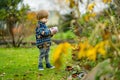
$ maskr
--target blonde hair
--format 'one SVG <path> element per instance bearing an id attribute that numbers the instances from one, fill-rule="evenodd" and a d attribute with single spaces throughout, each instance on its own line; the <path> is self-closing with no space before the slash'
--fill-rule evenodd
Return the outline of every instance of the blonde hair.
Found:
<path id="1" fill-rule="evenodd" d="M 49 14 L 47 10 L 41 10 L 37 13 L 36 17 L 38 21 L 39 20 L 43 18 L 48 18 L 48 16 Z"/>

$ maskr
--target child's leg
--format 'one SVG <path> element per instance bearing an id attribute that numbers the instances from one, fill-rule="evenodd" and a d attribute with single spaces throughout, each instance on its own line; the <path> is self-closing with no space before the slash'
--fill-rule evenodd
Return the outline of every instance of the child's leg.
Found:
<path id="1" fill-rule="evenodd" d="M 39 62 L 38 68 L 39 67 L 40 68 L 41 67 L 42 68 L 43 67 L 42 63 L 43 59 L 45 56 L 45 49 L 43 48 L 41 49 L 40 49 Z"/>
<path id="2" fill-rule="evenodd" d="M 49 58 L 49 54 L 50 48 L 47 48 L 46 51 L 45 59 L 46 61 L 46 67 L 48 68 L 52 68 L 50 69 L 56 68 L 50 64 Z"/>
<path id="3" fill-rule="evenodd" d="M 41 64 L 44 56 L 44 50 L 42 49 L 40 49 L 39 61 L 39 64 Z"/>
<path id="4" fill-rule="evenodd" d="M 49 53 L 50 49 L 48 48 L 47 47 L 46 52 L 45 58 L 46 64 L 49 63 L 50 63 L 49 58 Z"/>

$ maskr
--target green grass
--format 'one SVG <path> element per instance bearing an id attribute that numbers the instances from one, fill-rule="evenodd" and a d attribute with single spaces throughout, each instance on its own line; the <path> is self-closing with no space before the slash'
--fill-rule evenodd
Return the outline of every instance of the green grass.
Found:
<path id="1" fill-rule="evenodd" d="M 71 31 L 66 31 L 68 32 L 63 33 L 65 32 L 60 32 L 59 34 L 59 32 L 52 37 L 52 39 L 65 40 L 65 39 L 69 40 L 67 39 L 72 39 L 76 38 L 76 35 Z"/>
<path id="2" fill-rule="evenodd" d="M 41 71 L 38 70 L 38 63 L 39 51 L 38 49 L 33 47 L 34 48 L 0 48 L 0 80 L 61 80 L 61 78 L 65 76 L 65 73 L 64 66 L 60 69 L 59 70 L 55 69 L 49 69 L 45 68 L 45 61 L 42 62 L 44 62 L 44 66 L 45 70 Z M 51 46 L 50 56 L 50 60 L 52 57 L 53 49 L 56 47 L 54 46 L 52 48 Z"/>

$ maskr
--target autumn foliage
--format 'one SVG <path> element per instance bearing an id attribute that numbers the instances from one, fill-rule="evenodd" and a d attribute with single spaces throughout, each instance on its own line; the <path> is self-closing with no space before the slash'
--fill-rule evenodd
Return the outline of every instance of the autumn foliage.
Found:
<path id="1" fill-rule="evenodd" d="M 103 3 L 109 7 L 98 13 L 95 12 L 94 9 L 96 5 L 95 1 L 94 0 L 87 4 L 86 11 L 87 12 L 83 15 L 80 14 L 78 5 L 83 3 L 83 0 L 78 1 L 74 0 L 66 0 L 66 4 L 68 4 L 69 8 L 74 9 L 73 12 L 77 12 L 77 13 L 73 15 L 81 15 L 76 17 L 78 18 L 73 18 L 73 20 L 71 20 L 71 26 L 73 30 L 73 31 L 77 37 L 77 39 L 73 39 L 77 42 L 73 43 L 67 43 L 67 42 L 59 44 L 56 48 L 53 54 L 54 59 L 53 61 L 56 67 L 56 68 L 60 68 L 65 62 L 64 62 L 60 59 L 64 58 L 63 55 L 67 55 L 67 56 L 71 55 L 72 56 L 71 59 L 75 62 L 73 63 L 70 62 L 71 66 L 67 65 L 66 70 L 74 71 L 73 67 L 75 66 L 79 66 L 79 68 L 81 68 L 85 69 L 89 72 L 92 68 L 97 67 L 96 65 L 103 66 L 98 64 L 102 61 L 103 61 L 103 64 L 105 60 L 109 59 L 112 61 L 108 63 L 111 64 L 108 66 L 112 65 L 116 64 L 117 65 L 113 67 L 111 68 L 118 69 L 119 71 L 113 72 L 114 73 L 113 75 L 115 76 L 110 77 L 109 76 L 109 80 L 119 80 L 119 78 L 117 77 L 120 69 L 117 68 L 119 67 L 119 63 L 116 61 L 119 59 L 120 53 L 120 44 L 117 43 L 120 42 L 120 37 L 119 39 L 120 33 L 120 26 L 118 17 L 120 16 L 118 13 L 119 7 L 119 5 L 113 1 L 113 3 L 112 4 L 112 0 L 102 0 Z M 107 79 L 104 75 L 103 79 L 108 80 L 108 77 Z M 111 72 L 107 71 L 109 72 L 105 74 L 112 74 Z M 100 79 L 103 74 L 102 75 L 98 75 Z M 115 2 L 120 2 L 117 0 L 115 0 Z M 87 80 L 86 77 L 85 79 L 81 79 L 83 80 Z M 117 6 L 115 10 L 115 8 L 114 5 Z M 91 72 L 93 71 L 94 74 L 94 68 Z M 91 74 L 89 75 L 94 76 L 96 75 L 91 75 Z M 88 74 L 87 78 L 89 79 Z M 93 79 L 96 80 L 100 80 L 98 79 Z M 76 78 L 78 75 L 77 73 Z M 76 71 L 79 72 L 79 70 Z M 95 70 L 97 71 L 96 68 Z M 79 29 L 80 27 L 80 31 Z M 106 68 L 105 70 L 107 70 Z M 104 71 L 103 72 L 104 74 Z M 96 73 L 97 75 L 97 72 Z"/>

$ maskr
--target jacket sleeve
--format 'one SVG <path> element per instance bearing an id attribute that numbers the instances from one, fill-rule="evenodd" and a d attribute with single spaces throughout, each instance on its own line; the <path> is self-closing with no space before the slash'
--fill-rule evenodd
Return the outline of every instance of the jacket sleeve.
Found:
<path id="1" fill-rule="evenodd" d="M 51 31 L 47 28 L 45 29 L 40 27 L 36 29 L 36 36 L 44 36 L 42 37 L 50 36 L 51 35 Z M 43 33 L 44 31 L 44 35 Z"/>
<path id="2" fill-rule="evenodd" d="M 43 33 L 42 36 L 50 36 L 51 35 L 51 31 L 47 28 L 48 29 L 41 30 L 44 31 L 44 35 Z"/>

